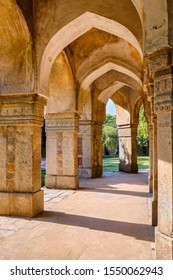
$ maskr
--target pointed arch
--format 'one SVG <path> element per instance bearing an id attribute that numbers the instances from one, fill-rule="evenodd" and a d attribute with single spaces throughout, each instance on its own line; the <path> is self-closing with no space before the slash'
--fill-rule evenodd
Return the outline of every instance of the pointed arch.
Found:
<path id="1" fill-rule="evenodd" d="M 111 96 L 118 91 L 124 86 L 126 85 L 126 84 L 119 81 L 116 81 L 116 83 L 110 86 L 101 92 L 99 96 L 98 95 L 98 100 L 101 101 L 101 102 L 106 104 Z"/>
<path id="2" fill-rule="evenodd" d="M 48 95 L 48 89 L 49 77 L 52 65 L 58 54 L 67 46 L 73 41 L 91 29 L 94 28 L 110 33 L 124 39 L 134 46 L 142 58 L 143 56 L 142 50 L 138 41 L 131 31 L 121 24 L 120 23 L 102 16 L 90 12 L 86 12 L 65 26 L 56 33 L 51 39 L 46 47 L 42 57 L 40 68 L 40 73 L 39 88 L 40 94 L 44 95 Z"/>
<path id="3" fill-rule="evenodd" d="M 91 84 L 94 81 L 101 76 L 108 72 L 112 70 L 119 72 L 128 76 L 138 83 L 139 87 L 142 88 L 142 82 L 140 78 L 130 70 L 117 64 L 111 62 L 107 62 L 107 63 L 103 65 L 97 69 L 95 70 L 87 76 L 83 82 L 82 81 L 81 87 L 86 88 L 88 88 Z"/>

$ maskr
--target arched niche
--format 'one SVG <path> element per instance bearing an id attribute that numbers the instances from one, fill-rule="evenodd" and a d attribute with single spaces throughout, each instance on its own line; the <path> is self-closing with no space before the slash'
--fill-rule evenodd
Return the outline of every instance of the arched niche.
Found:
<path id="1" fill-rule="evenodd" d="M 51 70 L 49 85 L 50 96 L 49 96 L 46 108 L 45 107 L 45 112 L 48 113 L 57 113 L 69 111 L 75 111 L 76 109 L 76 89 L 72 71 L 66 55 L 64 51 L 59 54 L 54 63 Z"/>
<path id="2" fill-rule="evenodd" d="M 81 118 L 81 120 L 91 120 L 92 118 L 92 101 L 90 88 L 86 89 L 81 88 L 79 89 L 78 102 L 78 109 L 77 107 L 79 114 L 80 112 Z"/>

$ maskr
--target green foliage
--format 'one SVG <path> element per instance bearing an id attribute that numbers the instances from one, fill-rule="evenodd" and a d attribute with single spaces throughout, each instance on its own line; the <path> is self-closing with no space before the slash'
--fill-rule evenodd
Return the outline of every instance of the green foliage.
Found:
<path id="1" fill-rule="evenodd" d="M 113 127 L 115 128 L 116 126 L 116 116 L 114 115 L 106 114 L 106 121 L 104 125 L 106 126 Z"/>
<path id="2" fill-rule="evenodd" d="M 138 145 L 140 148 L 147 147 L 148 147 L 149 143 L 149 139 L 147 123 L 144 115 L 144 106 L 142 105 L 140 110 L 139 117 L 139 121 L 138 130 L 137 139 Z"/>
<path id="3" fill-rule="evenodd" d="M 116 126 L 116 116 L 113 116 L 109 114 L 107 114 L 106 117 L 106 121 L 104 125 L 103 124 L 102 134 L 102 138 L 103 154 L 110 154 L 108 155 L 116 154 L 118 147 L 118 132 Z"/>

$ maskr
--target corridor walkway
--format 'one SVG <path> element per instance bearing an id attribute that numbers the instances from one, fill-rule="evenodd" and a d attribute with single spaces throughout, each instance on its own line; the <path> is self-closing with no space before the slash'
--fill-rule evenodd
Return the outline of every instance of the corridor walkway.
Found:
<path id="1" fill-rule="evenodd" d="M 147 177 L 147 173 L 135 174 L 114 173 L 110 175 L 105 174 L 103 178 L 84 180 L 80 180 L 80 190 L 76 191 L 66 190 L 45 190 L 45 211 L 40 215 L 35 218 L 0 217 L 0 259 L 72 259 L 76 260 L 81 259 L 137 259 L 142 260 L 154 258 L 154 245 L 153 241 L 154 231 L 150 224 L 150 199 L 148 194 Z"/>

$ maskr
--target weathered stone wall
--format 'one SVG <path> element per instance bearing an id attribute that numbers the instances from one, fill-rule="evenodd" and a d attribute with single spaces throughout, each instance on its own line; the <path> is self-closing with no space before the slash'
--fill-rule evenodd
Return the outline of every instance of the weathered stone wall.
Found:
<path id="1" fill-rule="evenodd" d="M 1 25 L 0 34 L 1 39 L 0 44 L 0 78 L 0 93 L 15 93 L 24 92 L 28 93 L 33 91 L 33 77 L 32 54 L 32 42 L 28 27 L 22 13 L 17 5 L 14 0 L 10 0 L 4 1 L 1 0 L 0 3 L 1 8 L 0 11 L 0 27 Z"/>

